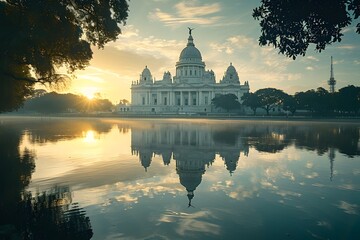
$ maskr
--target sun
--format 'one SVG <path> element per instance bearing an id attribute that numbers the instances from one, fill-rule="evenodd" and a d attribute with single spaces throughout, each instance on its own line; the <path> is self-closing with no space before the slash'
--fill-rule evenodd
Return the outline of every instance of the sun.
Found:
<path id="1" fill-rule="evenodd" d="M 90 100 L 94 99 L 95 96 L 98 91 L 98 89 L 94 87 L 85 87 L 87 88 L 83 88 L 81 91 L 81 92 L 84 96 Z"/>

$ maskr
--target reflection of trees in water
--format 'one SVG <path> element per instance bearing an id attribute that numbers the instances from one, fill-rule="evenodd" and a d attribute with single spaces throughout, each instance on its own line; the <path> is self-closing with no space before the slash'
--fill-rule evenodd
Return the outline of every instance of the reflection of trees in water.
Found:
<path id="1" fill-rule="evenodd" d="M 334 148 L 350 157 L 360 155 L 360 151 L 358 146 L 359 138 L 359 127 L 355 125 L 345 125 L 341 124 L 337 125 L 333 125 L 329 126 L 314 125 L 301 128 L 295 128 L 290 131 L 289 136 L 296 138 L 295 146 L 300 149 L 303 148 L 316 151 L 321 155 L 329 151 L 330 148 Z"/>
<path id="2" fill-rule="evenodd" d="M 257 150 L 261 152 L 266 152 L 273 153 L 281 151 L 289 145 L 290 141 L 284 137 L 285 132 L 283 126 L 261 125 L 247 124 L 245 125 L 237 125 L 230 128 L 225 128 L 215 129 L 213 134 L 213 138 L 215 142 L 225 144 L 236 145 L 238 141 L 242 141 L 244 146 L 253 146 Z"/>
<path id="3" fill-rule="evenodd" d="M 44 118 L 44 119 L 31 122 L 29 132 L 29 137 L 30 141 L 34 143 L 38 143 L 55 142 L 61 140 L 68 140 L 82 137 L 86 132 L 91 130 L 99 134 L 102 133 L 107 133 L 112 129 L 112 124 L 100 121 L 95 119 L 93 120 L 69 119 L 48 119 Z"/>
<path id="4" fill-rule="evenodd" d="M 20 151 L 19 146 L 24 126 L 8 124 L 4 125 L 0 124 L 0 167 L 1 171 L 0 178 L 0 239 L 91 239 L 92 233 L 89 218 L 85 216 L 85 212 L 76 204 L 71 204 L 71 194 L 68 188 L 55 188 L 49 192 L 34 196 L 25 190 L 30 182 L 32 174 L 35 168 L 35 157 L 34 152 L 27 149 Z"/>
<path id="5" fill-rule="evenodd" d="M 228 128 L 223 127 L 215 129 L 213 132 L 213 140 L 218 143 L 234 145 L 239 141 L 243 141 L 244 145 L 253 146 L 257 151 L 273 153 L 281 151 L 293 143 L 297 149 L 304 149 L 315 151 L 320 155 L 330 151 L 331 148 L 334 148 L 350 157 L 357 155 L 360 155 L 360 151 L 358 146 L 359 138 L 359 129 L 358 125 L 346 124 L 306 123 L 282 125 L 281 122 L 277 124 L 251 124 L 233 125 Z"/>
<path id="6" fill-rule="evenodd" d="M 236 145 L 237 142 L 240 135 L 240 133 L 238 129 L 230 129 L 224 128 L 226 129 L 219 129 L 214 131 L 212 135 L 213 139 L 214 142 L 218 144 L 224 144 L 233 146 Z"/>
<path id="7" fill-rule="evenodd" d="M 85 211 L 76 203 L 72 204 L 71 193 L 67 187 L 57 187 L 47 192 L 34 196 L 29 193 L 27 193 L 23 200 L 19 204 L 19 213 L 23 216 L 19 221 L 20 232 L 25 239 L 79 239 L 79 240 L 92 238 L 93 233 L 91 228 L 90 219 L 85 215 Z"/>
<path id="8" fill-rule="evenodd" d="M 14 128 L 21 129 L 20 131 L 26 130 L 27 135 L 28 134 L 30 142 L 35 143 L 39 143 L 54 142 L 62 140 L 69 140 L 83 137 L 87 131 L 93 131 L 99 134 L 104 133 L 108 133 L 111 129 L 113 125 L 111 123 L 99 120 L 100 119 L 83 119 L 59 118 L 36 117 L 32 118 L 22 118 L 8 119 L 4 121 L 6 125 Z"/>
<path id="9" fill-rule="evenodd" d="M 6 223 L 6 218 L 11 217 L 12 214 L 8 215 L 8 208 L 15 208 L 17 203 L 21 198 L 20 193 L 30 182 L 32 174 L 35 168 L 34 153 L 27 149 L 20 151 L 19 146 L 21 138 L 21 130 L 13 127 L 0 125 L 0 180 L 0 225 Z"/>

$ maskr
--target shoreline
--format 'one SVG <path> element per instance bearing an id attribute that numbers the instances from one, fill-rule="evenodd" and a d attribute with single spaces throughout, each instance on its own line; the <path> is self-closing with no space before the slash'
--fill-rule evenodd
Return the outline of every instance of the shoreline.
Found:
<path id="1" fill-rule="evenodd" d="M 251 120 L 258 121 L 294 121 L 333 122 L 347 122 L 360 123 L 360 117 L 349 117 L 345 116 L 335 117 L 293 116 L 256 116 L 248 115 L 244 116 L 219 114 L 206 115 L 186 115 L 164 114 L 160 115 L 152 114 L 125 114 L 103 113 L 81 113 L 71 114 L 67 113 L 63 114 L 24 114 L 5 113 L 0 114 L 0 118 L 34 118 L 38 117 L 43 118 L 103 118 L 124 119 L 155 119 L 186 119 L 190 120 L 193 119 L 202 120 L 200 119 L 209 120 L 242 120 L 247 121 Z"/>

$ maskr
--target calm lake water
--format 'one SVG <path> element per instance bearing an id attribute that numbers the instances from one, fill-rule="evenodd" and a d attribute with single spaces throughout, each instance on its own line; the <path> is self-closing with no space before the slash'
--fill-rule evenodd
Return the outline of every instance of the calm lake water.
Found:
<path id="1" fill-rule="evenodd" d="M 22 118 L 0 117 L 0 239 L 217 239 L 360 239 L 360 123 L 322 122 L 219 120 L 197 120 L 83 119 L 51 118 Z"/>

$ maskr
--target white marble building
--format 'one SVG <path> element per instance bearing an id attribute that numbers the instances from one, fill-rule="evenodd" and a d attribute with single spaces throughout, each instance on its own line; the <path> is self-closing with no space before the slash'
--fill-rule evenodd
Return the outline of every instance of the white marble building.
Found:
<path id="1" fill-rule="evenodd" d="M 138 81 L 134 81 L 131 86 L 131 102 L 130 111 L 134 113 L 170 113 L 174 114 L 189 113 L 206 113 L 214 111 L 210 101 L 217 95 L 231 93 L 236 95 L 240 101 L 243 94 L 249 92 L 249 85 L 246 80 L 241 86 L 238 74 L 235 68 L 231 63 L 220 82 L 216 82 L 213 70 L 206 70 L 200 51 L 195 46 L 190 29 L 187 45 L 180 54 L 179 60 L 176 64 L 176 74 L 173 78 L 170 72 L 165 72 L 162 80 L 155 81 L 151 73 L 150 69 L 146 66 L 142 72 Z"/>

